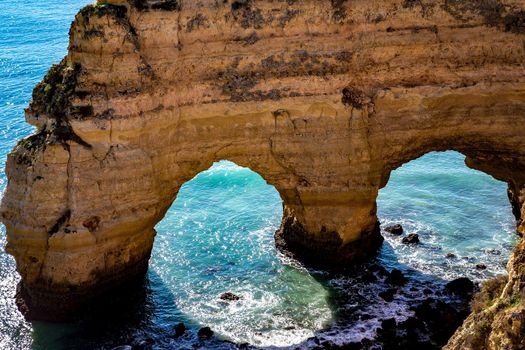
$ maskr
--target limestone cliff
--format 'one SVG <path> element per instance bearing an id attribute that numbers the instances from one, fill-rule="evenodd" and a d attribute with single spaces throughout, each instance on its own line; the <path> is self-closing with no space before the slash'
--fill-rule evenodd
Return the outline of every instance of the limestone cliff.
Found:
<path id="1" fill-rule="evenodd" d="M 155 233 L 153 227 L 164 215 L 184 183 L 219 160 L 229 160 L 256 171 L 279 191 L 284 205 L 283 224 L 276 237 L 278 244 L 306 262 L 337 268 L 369 255 L 381 244 L 376 215 L 376 193 L 387 183 L 391 170 L 430 151 L 458 150 L 467 156 L 467 164 L 506 182 L 520 231 L 525 233 L 525 171 L 525 1 L 519 0 L 352 0 L 249 0 L 227 1 L 205 0 L 103 0 L 80 11 L 71 27 L 68 54 L 35 89 L 25 117 L 39 132 L 21 141 L 9 156 L 7 166 L 9 182 L 1 207 L 1 218 L 7 229 L 8 251 L 15 257 L 22 280 L 19 296 L 21 305 L 32 318 L 63 314 L 100 292 L 146 270 Z M 524 283 L 523 259 L 525 246 L 521 243 L 509 265 L 510 279 L 500 298 L 519 297 Z M 496 326 L 517 313 L 494 308 L 490 336 L 483 345 L 492 349 L 510 336 Z M 473 321 L 469 320 L 452 340 L 448 347 L 467 347 L 465 338 Z M 521 299 L 513 303 L 512 310 L 523 310 Z"/>

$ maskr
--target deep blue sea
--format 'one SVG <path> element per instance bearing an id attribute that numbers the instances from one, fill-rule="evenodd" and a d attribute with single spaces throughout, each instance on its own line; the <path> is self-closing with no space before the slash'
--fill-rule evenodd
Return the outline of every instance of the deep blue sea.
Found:
<path id="1" fill-rule="evenodd" d="M 307 349 L 311 344 L 305 340 L 315 335 L 340 343 L 374 337 L 381 319 L 393 317 L 401 321 L 412 314 L 408 307 L 411 300 L 424 296 L 402 290 L 390 304 L 377 297 L 380 286 L 343 276 L 332 276 L 319 271 L 310 271 L 283 257 L 274 249 L 273 234 L 280 224 L 282 208 L 278 192 L 255 173 L 229 162 L 220 162 L 184 185 L 166 217 L 156 226 L 158 231 L 148 274 L 142 291 L 115 301 L 117 314 L 95 311 L 72 324 L 27 323 L 18 311 L 13 300 L 18 279 L 13 258 L 0 251 L 0 349 L 111 349 L 117 346 L 149 344 L 155 349 L 232 349 L 236 346 L 223 340 L 268 348 L 298 345 Z M 506 194 L 506 185 L 484 174 L 467 168 L 462 155 L 454 152 L 428 154 L 405 165 L 393 173 L 387 187 L 381 190 L 378 204 L 380 221 L 384 224 L 401 223 L 409 233 L 419 233 L 422 244 L 415 246 L 402 245 L 399 238 L 387 234 L 378 260 L 386 269 L 399 268 L 411 279 L 410 285 L 434 287 L 461 275 L 479 281 L 505 272 L 505 265 L 517 240 L 514 231 L 514 222 Z M 4 169 L 6 156 L 19 139 L 30 134 L 33 129 L 24 122 L 23 110 L 29 103 L 33 86 L 42 78 L 51 64 L 59 62 L 66 52 L 69 26 L 76 12 L 90 1 L 74 0 L 59 2 L 47 0 L 0 0 L 0 194 L 7 184 Z M 212 327 L 216 336 L 210 340 L 199 340 L 195 331 L 204 326 Z M 182 338 L 174 338 L 173 326 L 182 321 L 191 329 Z M 222 292 L 233 292 L 243 298 L 237 302 L 223 302 L 218 298 Z M 0 228 L 0 243 L 5 246 L 5 229 Z M 373 317 L 366 320 L 354 316 L 365 312 Z M 474 266 L 481 263 L 489 267 L 481 272 Z M 446 253 L 454 253 L 458 258 L 446 259 Z"/>

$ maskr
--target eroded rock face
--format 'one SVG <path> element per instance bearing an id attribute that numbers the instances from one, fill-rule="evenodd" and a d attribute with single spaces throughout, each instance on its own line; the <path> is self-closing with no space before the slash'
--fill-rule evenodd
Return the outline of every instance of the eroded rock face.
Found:
<path id="1" fill-rule="evenodd" d="M 524 1 L 474 0 L 412 1 L 320 1 L 110 0 L 82 9 L 71 26 L 68 56 L 36 87 L 26 117 L 39 131 L 18 144 L 7 160 L 8 187 L 2 202 L 1 217 L 8 231 L 8 252 L 14 256 L 23 279 L 20 295 L 29 308 L 48 306 L 57 315 L 56 305 L 49 301 L 67 296 L 62 312 L 66 312 L 88 297 L 138 274 L 146 268 L 155 233 L 153 227 L 166 213 L 182 184 L 220 160 L 229 160 L 256 171 L 279 191 L 284 205 L 283 224 L 276 241 L 304 260 L 322 266 L 341 267 L 370 254 L 381 244 L 376 215 L 376 196 L 393 169 L 430 151 L 456 150 L 466 155 L 468 165 L 509 183 L 509 194 L 521 233 L 525 231 L 521 220 L 525 213 L 525 130 L 522 126 L 525 115 L 525 6 Z M 508 272 L 524 277 L 511 263 Z M 515 252 L 515 261 L 525 249 L 521 244 Z"/>

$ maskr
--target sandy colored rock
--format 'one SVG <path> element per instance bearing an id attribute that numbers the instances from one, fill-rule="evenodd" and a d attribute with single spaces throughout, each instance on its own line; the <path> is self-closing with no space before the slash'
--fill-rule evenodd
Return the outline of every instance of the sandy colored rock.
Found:
<path id="1" fill-rule="evenodd" d="M 65 313 L 98 293 L 145 271 L 155 233 L 153 227 L 162 219 L 183 184 L 219 160 L 229 160 L 257 172 L 280 193 L 284 206 L 283 224 L 275 240 L 305 262 L 338 268 L 370 255 L 381 243 L 376 214 L 376 197 L 394 169 L 431 151 L 457 150 L 467 156 L 466 164 L 507 182 L 519 233 L 524 233 L 525 169 L 525 5 L 524 1 L 474 0 L 411 1 L 405 0 L 367 1 L 317 1 L 309 0 L 239 1 L 111 0 L 81 9 L 71 27 L 68 56 L 34 89 L 33 100 L 26 113 L 27 121 L 38 128 L 37 133 L 19 143 L 7 160 L 8 187 L 2 201 L 1 218 L 7 229 L 8 252 L 14 256 L 23 281 L 19 294 L 28 309 L 46 309 L 46 315 Z M 525 254 L 525 247 L 520 243 L 509 266 L 509 274 L 522 279 L 520 254 Z M 520 294 L 524 287 L 511 279 L 507 289 Z M 68 296 L 60 310 L 50 301 Z M 461 330 L 448 346 L 452 348 L 461 343 Z"/>

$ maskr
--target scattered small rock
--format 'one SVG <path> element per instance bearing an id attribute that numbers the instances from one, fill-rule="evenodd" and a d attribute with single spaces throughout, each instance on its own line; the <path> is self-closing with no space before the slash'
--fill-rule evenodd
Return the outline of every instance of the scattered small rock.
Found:
<path id="1" fill-rule="evenodd" d="M 374 272 L 378 272 L 376 273 L 380 276 L 388 276 L 389 274 L 387 270 L 382 266 L 377 264 L 373 264 L 369 266 L 369 271 Z"/>
<path id="2" fill-rule="evenodd" d="M 362 276 L 362 281 L 366 283 L 372 283 L 377 281 L 377 277 L 372 273 L 367 273 Z"/>
<path id="3" fill-rule="evenodd" d="M 204 327 L 200 329 L 199 328 L 198 334 L 199 338 L 208 338 L 212 337 L 214 333 L 210 328 L 211 327 Z"/>
<path id="4" fill-rule="evenodd" d="M 220 299 L 222 300 L 231 301 L 237 301 L 241 299 L 241 297 L 230 292 L 227 292 L 220 295 Z"/>
<path id="5" fill-rule="evenodd" d="M 414 234 L 410 234 L 402 239 L 402 243 L 405 244 L 416 244 L 420 242 L 419 237 L 419 236 L 420 235 L 412 233 Z"/>
<path id="6" fill-rule="evenodd" d="M 446 284 L 445 289 L 447 292 L 463 296 L 468 296 L 472 294 L 474 290 L 474 283 L 469 279 L 465 277 L 461 277 L 461 278 L 456 279 Z"/>
<path id="7" fill-rule="evenodd" d="M 395 319 L 393 318 L 389 318 L 391 319 L 386 319 L 382 320 L 381 324 L 381 328 L 384 330 L 393 330 L 395 329 L 397 324 Z"/>
<path id="8" fill-rule="evenodd" d="M 397 289 L 395 288 L 391 288 L 381 292 L 378 295 L 384 300 L 388 302 L 392 302 L 394 300 L 394 296 L 397 291 Z"/>
<path id="9" fill-rule="evenodd" d="M 179 337 L 183 335 L 187 329 L 183 322 L 179 323 L 174 327 L 175 333 L 175 337 Z"/>
<path id="10" fill-rule="evenodd" d="M 487 268 L 488 267 L 484 264 L 477 264 L 476 267 L 476 269 L 481 270 L 486 270 Z"/>
<path id="11" fill-rule="evenodd" d="M 454 259 L 458 257 L 453 253 L 450 253 L 450 252 L 446 254 L 446 258 L 450 259 Z"/>
<path id="12" fill-rule="evenodd" d="M 393 225 L 385 227 L 384 231 L 388 232 L 394 235 L 399 235 L 403 234 L 403 228 L 400 224 L 397 224 Z"/>
<path id="13" fill-rule="evenodd" d="M 365 313 L 360 315 L 360 320 L 369 320 L 373 318 L 371 315 Z"/>
<path id="14" fill-rule="evenodd" d="M 446 303 L 444 301 L 432 298 L 428 298 L 412 309 L 415 313 L 415 317 L 424 322 L 430 334 L 430 338 L 435 342 L 439 344 L 445 344 L 470 312 L 466 310 L 459 310 L 456 305 Z"/>
<path id="15" fill-rule="evenodd" d="M 406 278 L 401 271 L 397 269 L 393 269 L 385 281 L 386 283 L 398 286 L 402 286 L 402 285 L 406 284 L 407 280 Z"/>

